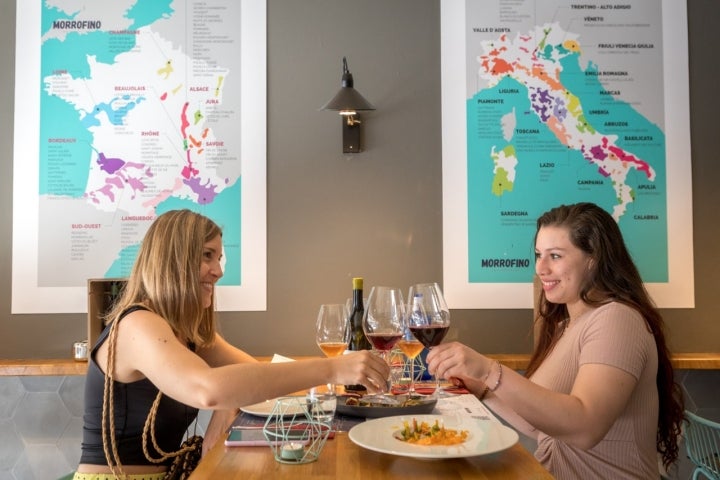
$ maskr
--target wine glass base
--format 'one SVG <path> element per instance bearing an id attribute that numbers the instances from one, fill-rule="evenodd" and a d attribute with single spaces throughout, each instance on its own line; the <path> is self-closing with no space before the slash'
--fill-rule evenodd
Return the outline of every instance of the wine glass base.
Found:
<path id="1" fill-rule="evenodd" d="M 399 396 L 401 395 L 408 398 L 423 398 L 429 396 L 426 394 L 418 391 L 414 388 L 411 389 L 409 385 L 405 384 L 394 384 L 390 392 L 393 395 Z"/>
<path id="2" fill-rule="evenodd" d="M 441 382 L 439 386 L 433 381 L 431 382 L 419 382 L 414 384 L 414 394 L 421 396 L 435 396 L 439 398 L 448 397 L 453 396 L 456 392 L 452 392 L 458 388 L 449 383 Z M 408 393 L 406 390 L 402 393 Z M 467 393 L 466 391 L 461 393 Z"/>
<path id="3" fill-rule="evenodd" d="M 439 387 L 441 388 L 437 389 L 433 395 L 438 398 L 446 398 L 454 395 L 445 391 L 444 387 Z"/>

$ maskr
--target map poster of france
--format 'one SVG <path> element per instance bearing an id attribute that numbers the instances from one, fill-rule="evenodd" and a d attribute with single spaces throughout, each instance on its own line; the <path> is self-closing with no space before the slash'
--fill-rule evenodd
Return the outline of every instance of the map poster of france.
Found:
<path id="1" fill-rule="evenodd" d="M 621 2 L 552 0 L 500 2 L 445 2 L 441 3 L 443 152 L 443 203 L 444 287 L 450 308 L 532 308 L 535 221 L 545 211 L 557 205 L 587 201 L 596 203 L 613 215 L 651 295 L 660 308 L 685 308 L 694 307 L 691 167 L 689 124 L 687 22 L 685 1 L 665 0 L 658 2 L 627 0 Z"/>
<path id="2" fill-rule="evenodd" d="M 266 0 L 167 0 L 147 1 L 35 0 L 18 2 L 15 102 L 12 313 L 69 313 L 87 311 L 87 279 L 128 277 L 145 232 L 156 217 L 169 210 L 187 208 L 212 218 L 223 230 L 224 275 L 216 286 L 217 308 L 224 311 L 266 310 Z"/>

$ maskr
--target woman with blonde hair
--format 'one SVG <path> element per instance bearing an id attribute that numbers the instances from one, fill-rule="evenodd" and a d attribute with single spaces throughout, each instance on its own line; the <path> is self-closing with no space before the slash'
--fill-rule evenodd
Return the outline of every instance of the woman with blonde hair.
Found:
<path id="1" fill-rule="evenodd" d="M 187 429 L 201 409 L 215 410 L 202 445 L 206 452 L 220 437 L 241 407 L 324 383 L 364 384 L 370 391 L 377 391 L 389 374 L 388 367 L 381 359 L 367 351 L 336 357 L 281 363 L 258 362 L 247 353 L 229 344 L 217 331 L 214 304 L 215 283 L 221 278 L 222 238 L 220 228 L 207 217 L 187 210 L 174 210 L 158 216 L 147 231 L 123 293 L 107 316 L 109 323 L 91 351 L 86 382 L 82 453 L 75 480 L 103 480 L 118 477 L 154 480 L 164 478 Z"/>

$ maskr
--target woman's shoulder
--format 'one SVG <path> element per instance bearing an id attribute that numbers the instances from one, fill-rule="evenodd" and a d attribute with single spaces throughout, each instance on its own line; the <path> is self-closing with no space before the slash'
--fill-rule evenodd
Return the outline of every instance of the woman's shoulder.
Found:
<path id="1" fill-rule="evenodd" d="M 595 309 L 591 314 L 580 336 L 580 342 L 582 343 L 583 357 L 582 363 L 602 363 L 615 366 L 628 372 L 637 378 L 641 377 L 643 368 L 656 356 L 656 349 L 653 335 L 649 329 L 647 323 L 640 312 L 631 306 L 615 302 L 611 302 Z"/>
<path id="2" fill-rule="evenodd" d="M 120 314 L 118 318 L 121 319 L 130 314 L 137 311 L 150 311 L 150 310 L 147 306 L 140 304 L 133 304 L 123 310 Z"/>
<path id="3" fill-rule="evenodd" d="M 591 311 L 588 320 L 586 324 L 588 328 L 592 328 L 613 329 L 626 334 L 632 331 L 648 331 L 647 324 L 641 313 L 636 309 L 631 306 L 618 302 L 609 302 L 598 307 Z"/>
<path id="4" fill-rule="evenodd" d="M 122 322 L 124 318 L 125 318 L 138 311 L 149 311 L 149 309 L 143 305 L 138 304 L 134 304 L 124 309 L 117 315 L 117 319 L 113 320 L 111 316 L 105 320 L 110 320 L 105 326 L 99 336 L 97 340 L 95 345 L 93 346 L 93 350 L 97 349 L 106 339 L 109 335 L 112 327 L 115 322 L 124 323 L 130 323 L 128 322 Z"/>
<path id="5" fill-rule="evenodd" d="M 596 308 L 593 312 L 595 315 L 608 314 L 619 314 L 635 316 L 642 318 L 640 312 L 635 308 L 626 304 L 619 302 L 614 301 L 610 301 Z"/>
<path id="6" fill-rule="evenodd" d="M 167 329 L 171 330 L 169 323 L 161 316 L 149 309 L 143 306 L 133 306 L 123 311 L 118 318 L 119 325 L 118 326 L 121 331 L 132 330 L 136 332 L 140 331 L 155 332 L 159 329 L 163 330 Z"/>

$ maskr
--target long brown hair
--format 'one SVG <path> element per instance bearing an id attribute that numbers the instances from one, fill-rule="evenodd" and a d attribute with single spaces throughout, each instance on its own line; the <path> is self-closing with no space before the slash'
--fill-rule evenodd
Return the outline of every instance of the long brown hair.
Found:
<path id="1" fill-rule="evenodd" d="M 209 308 L 203 308 L 200 273 L 204 244 L 221 234 L 221 228 L 208 218 L 188 209 L 167 211 L 156 218 L 145 235 L 129 278 L 121 296 L 106 317 L 109 322 L 115 321 L 129 306 L 141 304 L 165 319 L 176 334 L 186 341 L 201 346 L 212 342 L 216 329 L 216 317 L 213 305 Z"/>
<path id="2" fill-rule="evenodd" d="M 588 305 L 596 307 L 611 301 L 618 302 L 632 307 L 642 315 L 654 337 L 657 351 L 658 367 L 656 382 L 659 400 L 659 414 L 656 444 L 666 468 L 678 459 L 678 444 L 684 413 L 684 406 L 681 388 L 675 381 L 669 352 L 665 339 L 663 319 L 646 290 L 639 273 L 624 242 L 619 226 L 609 213 L 592 203 L 579 203 L 572 205 L 564 205 L 551 209 L 538 218 L 535 239 L 541 227 L 551 226 L 567 228 L 572 244 L 591 257 L 594 265 L 580 287 L 580 298 Z M 538 368 L 557 342 L 568 315 L 566 305 L 548 302 L 545 293 L 541 291 L 535 322 L 539 323 L 537 343 L 525 375 L 529 377 Z"/>

